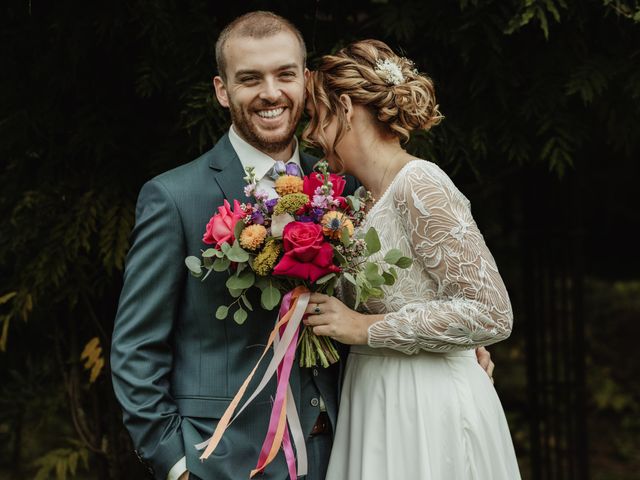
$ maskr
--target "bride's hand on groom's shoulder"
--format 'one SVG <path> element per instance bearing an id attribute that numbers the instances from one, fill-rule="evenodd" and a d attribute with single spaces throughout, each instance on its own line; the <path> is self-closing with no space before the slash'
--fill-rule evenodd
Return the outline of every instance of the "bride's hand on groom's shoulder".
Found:
<path id="1" fill-rule="evenodd" d="M 368 344 L 368 329 L 370 325 L 382 319 L 384 315 L 368 315 L 359 313 L 349 308 L 337 298 L 318 293 L 312 293 L 306 311 L 307 316 L 304 321 L 305 325 L 312 327 L 315 334 L 330 337 L 344 344 L 351 345 Z"/>

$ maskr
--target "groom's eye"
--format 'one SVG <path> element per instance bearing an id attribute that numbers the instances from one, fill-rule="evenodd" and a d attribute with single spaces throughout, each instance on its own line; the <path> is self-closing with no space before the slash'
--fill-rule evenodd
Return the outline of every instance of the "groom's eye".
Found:
<path id="1" fill-rule="evenodd" d="M 294 78 L 296 77 L 296 73 L 292 71 L 284 71 L 286 72 L 282 72 L 280 76 L 286 78 Z"/>
<path id="2" fill-rule="evenodd" d="M 258 77 L 254 76 L 243 76 L 239 78 L 239 82 L 245 84 L 255 83 L 259 80 Z"/>

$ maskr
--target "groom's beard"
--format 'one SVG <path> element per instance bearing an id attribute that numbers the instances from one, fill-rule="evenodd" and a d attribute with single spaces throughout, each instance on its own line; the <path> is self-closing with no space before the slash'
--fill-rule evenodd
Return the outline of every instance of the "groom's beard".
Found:
<path id="1" fill-rule="evenodd" d="M 285 106 L 289 111 L 289 117 L 286 131 L 279 135 L 273 135 L 267 136 L 262 134 L 252 121 L 250 112 L 237 105 L 232 101 L 229 102 L 229 109 L 233 125 L 241 136 L 250 144 L 259 150 L 265 153 L 270 154 L 278 153 L 288 148 L 294 137 L 297 125 L 303 113 L 303 103 L 296 106 L 289 101 L 282 100 L 274 103 L 261 102 L 259 105 L 250 107 L 254 109 L 266 108 L 281 105 Z"/>

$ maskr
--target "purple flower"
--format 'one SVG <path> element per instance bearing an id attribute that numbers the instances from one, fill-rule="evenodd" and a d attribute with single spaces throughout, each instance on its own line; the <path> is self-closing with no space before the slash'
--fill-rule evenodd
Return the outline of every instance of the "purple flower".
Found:
<path id="1" fill-rule="evenodd" d="M 301 173 L 299 168 L 297 164 L 291 162 L 286 164 L 286 174 L 294 176 L 301 176 Z"/>
<path id="2" fill-rule="evenodd" d="M 263 225 L 264 223 L 264 218 L 263 214 L 259 211 L 254 211 L 251 216 L 251 221 L 252 219 L 253 224 L 258 224 Z"/>
<path id="3" fill-rule="evenodd" d="M 274 174 L 276 174 L 276 179 L 278 175 L 282 175 L 286 173 L 287 171 L 287 167 L 283 161 L 276 161 L 273 167 Z"/>
<path id="4" fill-rule="evenodd" d="M 325 213 L 325 210 L 321 208 L 315 208 L 310 212 L 313 218 L 318 222 L 321 220 Z"/>
<path id="5" fill-rule="evenodd" d="M 297 221 L 301 222 L 306 223 L 314 222 L 314 218 L 310 217 L 312 216 L 303 215 L 298 217 Z"/>
<path id="6" fill-rule="evenodd" d="M 268 199 L 269 193 L 264 190 L 258 190 L 256 189 L 253 194 L 255 199 L 259 201 L 265 201 Z"/>
<path id="7" fill-rule="evenodd" d="M 280 198 L 271 198 L 273 199 L 269 199 L 264 202 L 264 206 L 266 207 L 267 211 L 267 213 L 271 214 L 273 211 L 273 210 L 279 199 Z"/>

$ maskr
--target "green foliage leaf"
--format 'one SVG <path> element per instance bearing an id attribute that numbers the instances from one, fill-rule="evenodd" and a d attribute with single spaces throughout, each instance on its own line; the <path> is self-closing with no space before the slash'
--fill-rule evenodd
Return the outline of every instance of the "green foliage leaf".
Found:
<path id="1" fill-rule="evenodd" d="M 402 257 L 396 262 L 396 266 L 399 268 L 405 269 L 411 266 L 413 262 L 411 258 L 407 257 Z"/>
<path id="2" fill-rule="evenodd" d="M 221 320 L 225 319 L 228 315 L 229 306 L 222 305 L 217 308 L 215 315 L 217 319 Z"/>
<path id="3" fill-rule="evenodd" d="M 239 289 L 246 289 L 251 287 L 255 281 L 255 277 L 254 273 L 250 270 L 245 270 L 238 275 L 234 275 L 228 278 L 226 282 L 227 288 L 236 290 Z"/>
<path id="4" fill-rule="evenodd" d="M 242 325 L 246 320 L 248 316 L 248 314 L 245 309 L 240 308 L 235 312 L 233 317 L 235 322 L 239 325 Z"/>
<path id="5" fill-rule="evenodd" d="M 319 285 L 321 285 L 336 277 L 336 274 L 334 273 L 330 273 L 328 274 L 323 276 L 318 279 L 315 283 Z"/>
<path id="6" fill-rule="evenodd" d="M 403 255 L 401 251 L 398 249 L 390 249 L 386 254 L 384 258 L 384 261 L 390 264 L 395 265 L 398 261 Z"/>
<path id="7" fill-rule="evenodd" d="M 279 305 L 281 298 L 281 294 L 279 290 L 270 285 L 262 291 L 261 298 L 261 302 L 263 306 L 266 310 L 271 310 Z"/>
<path id="8" fill-rule="evenodd" d="M 227 270 L 229 268 L 231 261 L 227 258 L 217 258 L 213 263 L 213 267 L 212 267 L 214 271 L 219 272 Z"/>
<path id="9" fill-rule="evenodd" d="M 232 261 L 240 263 L 249 261 L 249 253 L 242 249 L 237 241 L 236 241 L 232 247 L 227 250 L 226 254 L 227 258 Z"/>
<path id="10" fill-rule="evenodd" d="M 369 254 L 374 254 L 380 250 L 381 246 L 378 234 L 374 227 L 370 227 L 367 232 L 364 239 L 367 246 L 367 250 Z"/>
<path id="11" fill-rule="evenodd" d="M 205 258 L 220 257 L 223 255 L 221 251 L 217 249 L 211 248 L 209 248 L 202 252 L 202 257 Z"/>
<path id="12" fill-rule="evenodd" d="M 198 257 L 192 256 L 188 256 L 185 260 L 185 264 L 189 270 L 194 276 L 199 277 L 202 275 L 202 265 L 201 261 Z"/>
<path id="13" fill-rule="evenodd" d="M 240 297 L 245 306 L 249 311 L 253 311 L 253 308 L 245 293 Z"/>

